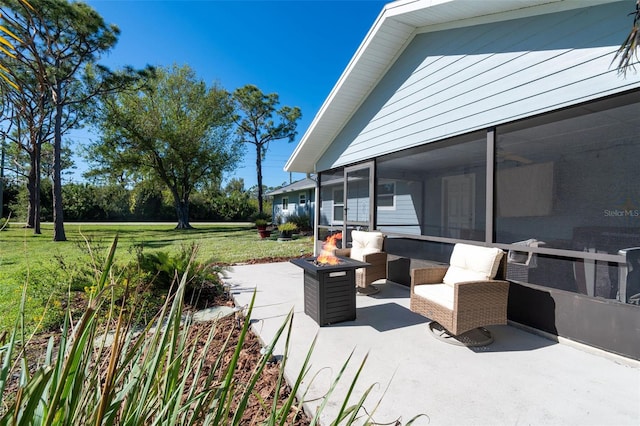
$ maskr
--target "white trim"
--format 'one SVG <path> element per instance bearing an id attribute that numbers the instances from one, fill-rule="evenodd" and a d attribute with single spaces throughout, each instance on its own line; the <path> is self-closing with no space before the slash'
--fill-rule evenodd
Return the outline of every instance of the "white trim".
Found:
<path id="1" fill-rule="evenodd" d="M 378 189 L 377 194 L 376 206 L 378 210 L 383 211 L 395 211 L 397 206 L 396 199 L 396 194 L 397 184 L 395 180 L 382 179 L 378 182 L 377 186 L 392 184 L 393 186 L 393 194 L 384 194 L 383 197 L 387 197 L 391 196 L 392 202 L 392 206 L 380 206 L 379 202 L 380 194 Z"/>
<path id="2" fill-rule="evenodd" d="M 335 225 L 337 224 L 342 225 L 344 222 L 345 193 L 344 186 L 332 188 L 332 203 L 331 216 L 331 220 L 330 224 Z M 335 220 L 335 210 L 336 206 L 341 206 L 342 210 L 343 220 Z M 337 191 L 341 191 L 343 195 L 341 203 L 336 203 L 336 199 L 335 194 Z"/>

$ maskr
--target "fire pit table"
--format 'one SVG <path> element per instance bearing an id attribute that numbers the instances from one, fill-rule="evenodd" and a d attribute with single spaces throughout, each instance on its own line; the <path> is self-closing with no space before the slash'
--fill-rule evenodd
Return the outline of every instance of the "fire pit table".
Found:
<path id="1" fill-rule="evenodd" d="M 294 259 L 290 262 L 304 269 L 304 312 L 321 326 L 344 321 L 354 320 L 356 316 L 356 300 L 355 269 L 369 266 L 371 264 L 347 258 L 338 256 L 338 264 L 325 264 L 317 262 L 315 257 Z"/>

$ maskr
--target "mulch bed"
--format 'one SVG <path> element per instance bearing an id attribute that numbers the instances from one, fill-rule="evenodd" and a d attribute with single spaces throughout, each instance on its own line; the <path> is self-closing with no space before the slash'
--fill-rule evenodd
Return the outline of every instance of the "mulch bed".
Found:
<path id="1" fill-rule="evenodd" d="M 221 351 L 227 337 L 231 332 L 231 338 L 223 356 L 224 366 L 216 374 L 221 374 L 226 368 L 236 348 L 244 318 L 237 318 L 232 315 L 221 319 L 216 322 L 206 322 L 193 324 L 190 328 L 191 336 L 199 336 L 203 339 L 207 337 L 212 326 L 217 328 L 214 339 L 206 354 L 201 355 L 206 358 L 203 379 L 208 376 L 207 371 L 211 369 Z M 268 418 L 273 403 L 278 380 L 280 373 L 280 365 L 277 361 L 266 364 L 254 389 L 254 393 L 259 395 L 260 399 L 252 395 L 243 416 L 241 424 L 252 425 L 262 424 L 264 420 Z M 245 338 L 240 354 L 235 374 L 236 383 L 241 384 L 248 383 L 252 376 L 254 368 L 260 360 L 262 345 L 259 339 L 253 332 L 249 331 Z M 291 411 L 286 424 L 293 426 L 305 426 L 310 424 L 310 418 L 303 412 L 297 412 Z M 282 406 L 290 394 L 291 388 L 286 385 L 281 388 L 277 405 Z M 243 388 L 239 387 L 236 391 L 233 406 L 237 404 L 242 394 Z M 216 305 L 226 304 L 234 306 L 230 300 L 217 300 Z"/>
<path id="2" fill-rule="evenodd" d="M 219 330 L 207 356 L 207 366 L 214 362 L 219 353 L 224 341 L 230 332 L 233 334 L 224 357 L 225 368 L 231 358 L 237 344 L 242 323 L 232 316 L 221 319 L 216 325 Z M 257 336 L 250 330 L 245 339 L 236 370 L 237 383 L 247 383 L 251 377 L 254 368 L 262 356 L 260 352 L 262 345 Z M 266 407 L 271 407 L 273 404 L 274 394 L 280 372 L 280 366 L 278 362 L 268 363 L 263 371 L 258 382 L 255 387 L 255 392 L 260 395 Z M 252 396 L 243 417 L 242 424 L 251 425 L 261 424 L 267 417 L 269 413 L 264 410 L 257 397 Z M 199 294 L 198 310 L 205 306 L 223 305 L 234 306 L 233 302 L 230 298 L 223 296 L 212 297 L 205 294 Z M 310 424 L 311 420 L 305 412 L 291 412 L 286 424 L 292 426 L 306 426 Z M 245 264 L 271 263 L 289 261 L 291 257 L 270 257 L 250 260 Z M 207 336 L 211 323 L 200 323 L 192 325 L 191 332 L 203 336 Z M 277 406 L 281 406 L 290 394 L 291 388 L 287 385 L 282 387 Z M 240 398 L 242 392 L 238 391 L 236 401 Z"/>
<path id="3" fill-rule="evenodd" d="M 231 338 L 223 356 L 224 366 L 218 371 L 218 375 L 226 369 L 236 347 L 244 318 L 237 318 L 232 315 L 219 320 L 192 324 L 190 328 L 191 336 L 198 336 L 199 340 L 193 343 L 202 348 L 212 326 L 217 328 L 213 341 L 206 354 L 201 355 L 205 358 L 205 371 L 211 370 L 227 338 L 231 333 Z M 254 390 L 254 394 L 258 394 L 263 401 L 254 395 L 250 398 L 241 423 L 245 425 L 254 425 L 261 424 L 267 417 L 273 404 L 275 390 L 280 372 L 280 363 L 272 362 L 265 367 Z M 248 383 L 261 356 L 260 351 L 262 347 L 258 338 L 253 332 L 249 331 L 243 344 L 235 374 L 236 383 L 241 384 Z M 30 369 L 34 370 L 43 361 L 49 338 L 53 335 L 54 339 L 58 334 L 49 332 L 34 336 L 27 348 L 26 352 Z M 200 309 L 216 305 L 234 306 L 233 301 L 227 296 L 214 295 L 202 292 L 197 303 L 191 306 L 185 306 L 185 311 Z M 304 412 L 295 412 L 291 411 L 286 424 L 292 426 L 305 426 L 310 424 L 311 420 Z M 6 403 L 18 391 L 18 380 L 15 374 L 7 385 L 3 399 Z M 284 385 L 277 397 L 279 401 L 277 405 L 281 406 L 290 394 L 290 386 Z M 286 261 L 290 258 L 270 258 L 252 261 L 247 263 L 258 263 Z M 236 389 L 234 406 L 238 403 L 242 395 L 242 389 Z M 4 340 L 9 337 L 5 335 L 0 340 Z"/>

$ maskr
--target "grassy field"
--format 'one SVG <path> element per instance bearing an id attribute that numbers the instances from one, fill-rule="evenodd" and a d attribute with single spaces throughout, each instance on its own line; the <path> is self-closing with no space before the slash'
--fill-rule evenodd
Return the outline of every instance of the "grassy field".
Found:
<path id="1" fill-rule="evenodd" d="M 63 287 L 69 287 L 80 269 L 95 262 L 100 267 L 115 236 L 120 236 L 116 256 L 116 264 L 123 265 L 135 260 L 135 247 L 143 246 L 145 252 L 160 251 L 174 254 L 195 242 L 199 248 L 199 260 L 230 264 L 247 262 L 256 259 L 298 256 L 302 253 L 308 254 L 312 252 L 312 237 L 296 238 L 292 241 L 278 242 L 276 238 L 261 240 L 251 224 L 197 224 L 193 230 L 175 230 L 173 224 L 65 224 L 67 242 L 53 242 L 53 229 L 51 224 L 42 224 L 42 234 L 34 235 L 32 229 L 25 229 L 15 223 L 0 233 L 0 332 L 12 327 L 18 314 L 23 285 L 28 282 L 28 306 L 29 318 L 24 319 L 29 323 L 35 323 L 43 316 L 44 306 L 51 295 Z M 49 303 L 61 303 L 54 300 Z"/>

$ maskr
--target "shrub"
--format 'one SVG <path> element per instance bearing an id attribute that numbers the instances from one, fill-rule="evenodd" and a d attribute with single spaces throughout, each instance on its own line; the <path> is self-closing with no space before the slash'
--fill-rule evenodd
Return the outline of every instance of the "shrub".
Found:
<path id="1" fill-rule="evenodd" d="M 267 211 L 263 211 L 262 213 L 257 212 L 251 216 L 251 220 L 255 222 L 256 221 L 260 219 L 264 220 L 267 222 L 271 222 L 271 214 L 266 212 Z"/>
<path id="2" fill-rule="evenodd" d="M 154 288 L 162 290 L 169 290 L 178 277 L 186 276 L 186 289 L 191 292 L 205 288 L 211 288 L 219 294 L 223 291 L 221 278 L 224 274 L 224 268 L 216 265 L 213 261 L 199 262 L 194 259 L 198 252 L 198 247 L 194 242 L 187 246 L 183 245 L 177 254 L 172 254 L 165 252 L 146 253 L 141 246 L 137 247 L 136 262 L 129 265 L 129 270 L 140 272 Z"/>
<path id="3" fill-rule="evenodd" d="M 279 225 L 278 226 L 278 230 L 281 232 L 291 232 L 297 230 L 297 228 L 298 228 L 296 224 L 292 222 L 286 222 Z"/>
<path id="4" fill-rule="evenodd" d="M 257 393 L 256 385 L 258 377 L 273 358 L 273 349 L 282 335 L 286 336 L 285 349 L 273 394 L 277 396 L 285 389 L 284 368 L 287 362 L 290 334 L 283 331 L 292 327 L 293 311 L 289 314 L 255 366 L 250 380 L 240 383 L 234 373 L 239 366 L 241 352 L 250 326 L 255 294 L 240 325 L 239 340 L 227 365 L 221 362 L 229 341 L 217 349 L 210 346 L 216 329 L 214 322 L 208 336 L 195 336 L 189 333 L 191 324 L 182 322 L 182 310 L 189 272 L 183 274 L 172 300 L 168 299 L 158 313 L 156 323 L 165 326 L 153 328 L 149 326 L 137 338 L 126 332 L 131 328 L 132 311 L 118 309 L 111 292 L 115 285 L 111 269 L 118 238 L 113 243 L 82 318 L 73 323 L 67 314 L 56 350 L 52 337 L 43 362 L 37 360 L 35 369 L 27 370 L 34 362 L 28 359 L 30 341 L 20 342 L 23 331 L 18 320 L 7 342 L 0 347 L 0 424 L 242 424 L 249 397 Z M 301 410 L 302 403 L 294 400 L 302 382 L 306 381 L 314 340 L 298 376 L 291 385 L 289 396 L 282 406 L 264 404 L 268 417 L 265 424 L 285 424 L 291 413 Z M 352 424 L 356 418 L 369 424 L 375 411 L 358 416 L 367 396 L 375 385 L 371 385 L 353 405 L 347 406 L 359 374 L 365 364 L 366 356 L 352 381 L 334 423 Z M 94 336 L 101 336 L 105 342 L 108 330 L 100 331 L 98 319 L 103 306 L 114 324 L 115 333 L 110 348 L 103 344 L 94 347 Z M 350 355 L 318 407 L 312 424 L 316 424 L 322 411 L 350 361 Z M 9 377 L 20 377 L 18 391 L 10 395 L 5 390 Z M 219 351 L 211 371 L 204 368 L 204 358 L 211 351 Z M 26 290 L 22 299 L 21 311 L 24 315 Z"/>
<path id="5" fill-rule="evenodd" d="M 288 218 L 288 222 L 292 222 L 295 223 L 300 230 L 305 231 L 311 230 L 312 228 L 310 220 L 310 216 L 308 214 L 304 214 L 296 215 L 298 214 L 294 215 L 290 215 Z"/>

